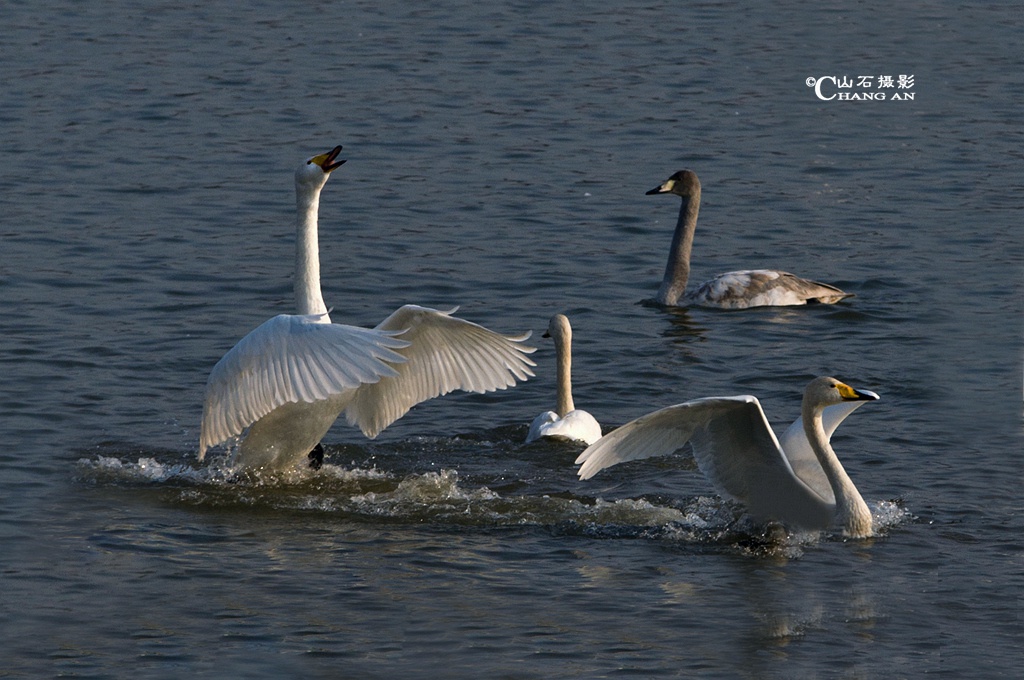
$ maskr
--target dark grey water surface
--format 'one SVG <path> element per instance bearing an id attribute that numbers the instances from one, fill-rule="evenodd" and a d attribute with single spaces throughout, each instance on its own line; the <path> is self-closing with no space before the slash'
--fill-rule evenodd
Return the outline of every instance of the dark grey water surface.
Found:
<path id="1" fill-rule="evenodd" d="M 1015 677 L 1020 662 L 1022 293 L 1022 15 L 1013 4 L 891 3 L 647 3 L 314 3 L 278 1 L 244 3 L 7 3 L 0 12 L 0 130 L 0 363 L 0 676 L 469 678 L 628 677 Z M 324 289 L 336 321 L 372 326 L 403 302 L 460 307 L 463 317 L 507 332 L 534 329 L 539 377 L 513 390 L 485 396 L 455 395 L 421 405 L 371 443 L 343 424 L 330 431 L 324 471 L 261 483 L 233 481 L 221 458 L 206 467 L 195 462 L 203 385 L 210 368 L 247 330 L 291 306 L 294 166 L 340 142 L 349 161 L 328 184 L 320 211 Z M 869 542 L 800 535 L 770 544 L 744 529 L 684 455 L 618 466 L 585 483 L 574 479 L 575 446 L 521 443 L 531 418 L 554 405 L 554 351 L 539 334 L 556 311 L 574 321 L 576 402 L 610 428 L 660 406 L 709 395 L 757 394 L 773 423 L 795 418 L 802 388 L 813 375 L 832 374 L 883 396 L 845 423 L 833 441 L 882 530 Z M 767 265 L 836 284 L 858 296 L 834 308 L 670 311 L 646 304 L 660 278 L 679 203 L 643 193 L 683 166 L 699 172 L 705 192 L 694 255 L 694 276 Z M 914 75 L 913 101 L 819 101 L 807 78 Z"/>

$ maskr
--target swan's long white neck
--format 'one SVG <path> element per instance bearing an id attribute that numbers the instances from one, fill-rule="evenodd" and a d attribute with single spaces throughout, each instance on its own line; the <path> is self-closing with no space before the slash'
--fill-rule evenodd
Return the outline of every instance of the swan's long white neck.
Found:
<path id="1" fill-rule="evenodd" d="M 666 305 L 676 305 L 685 292 L 690 272 L 690 261 L 694 235 L 700 204 L 699 189 L 694 195 L 682 197 L 682 203 L 663 280 L 656 298 L 659 303 Z"/>
<path id="2" fill-rule="evenodd" d="M 834 493 L 836 505 L 835 514 L 835 523 L 842 527 L 844 534 L 853 537 L 863 537 L 872 535 L 872 517 L 870 511 L 859 492 L 841 464 L 831 446 L 823 427 L 821 406 L 816 408 L 805 399 L 801 409 L 805 433 Z"/>
<path id="3" fill-rule="evenodd" d="M 557 413 L 560 418 L 564 418 L 567 414 L 575 409 L 571 388 L 571 331 L 565 329 L 556 337 L 557 399 Z"/>
<path id="4" fill-rule="evenodd" d="M 296 183 L 297 212 L 296 251 L 294 291 L 298 315 L 325 314 L 325 321 L 330 321 L 326 316 L 327 308 L 324 302 L 320 285 L 320 266 L 318 242 L 318 213 L 320 189 Z"/>

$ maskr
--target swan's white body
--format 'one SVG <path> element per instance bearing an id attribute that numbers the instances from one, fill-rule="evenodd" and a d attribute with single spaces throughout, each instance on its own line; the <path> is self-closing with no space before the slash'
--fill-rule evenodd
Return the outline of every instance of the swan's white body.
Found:
<path id="1" fill-rule="evenodd" d="M 541 438 L 581 441 L 589 445 L 601 438 L 602 432 L 600 425 L 592 415 L 586 411 L 575 408 L 571 388 L 571 350 L 572 328 L 566 316 L 557 313 L 550 321 L 548 329 L 543 336 L 553 338 L 556 350 L 557 376 L 557 411 L 547 411 L 537 416 L 531 425 L 525 442 L 529 443 Z"/>
<path id="2" fill-rule="evenodd" d="M 458 389 L 482 393 L 508 387 L 533 375 L 529 367 L 535 365 L 526 355 L 535 350 L 520 344 L 531 335 L 506 336 L 450 315 L 456 310 L 442 311 L 411 305 L 401 307 L 372 330 L 331 323 L 320 289 L 318 242 L 318 210 L 320 193 L 330 173 L 344 162 L 335 160 L 341 147 L 310 159 L 296 171 L 297 223 L 295 295 L 298 315 L 277 315 L 250 332 L 215 365 L 208 379 L 200 437 L 199 460 L 209 448 L 244 433 L 234 463 L 250 469 L 281 470 L 303 463 L 342 412 L 369 437 L 373 437 L 420 402 Z"/>
<path id="3" fill-rule="evenodd" d="M 655 300 L 661 304 L 669 306 L 699 306 L 735 309 L 763 306 L 789 306 L 816 303 L 832 304 L 852 295 L 832 286 L 801 278 L 786 272 L 775 270 L 742 270 L 721 274 L 699 285 L 694 291 L 687 293 L 686 288 L 689 276 L 691 252 L 700 204 L 701 186 L 696 174 L 689 170 L 682 170 L 673 175 L 661 185 L 647 192 L 647 195 L 670 193 L 681 196 L 682 204 L 663 281 Z"/>
<path id="4" fill-rule="evenodd" d="M 865 401 L 878 399 L 878 395 L 869 391 L 858 391 L 830 377 L 814 379 L 805 390 L 800 417 L 777 439 L 756 397 L 746 396 L 699 399 L 654 411 L 611 432 L 581 453 L 575 463 L 582 465 L 577 474 L 586 480 L 601 470 L 621 462 L 669 454 L 690 441 L 699 468 L 723 497 L 741 502 L 755 519 L 774 520 L 805 530 L 824 530 L 836 525 L 848 536 L 863 537 L 872 535 L 872 518 L 869 510 L 830 446 L 830 437 L 840 423 Z"/>

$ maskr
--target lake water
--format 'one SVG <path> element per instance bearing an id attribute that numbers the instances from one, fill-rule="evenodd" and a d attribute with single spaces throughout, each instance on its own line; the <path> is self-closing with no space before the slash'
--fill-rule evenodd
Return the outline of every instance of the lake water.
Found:
<path id="1" fill-rule="evenodd" d="M 1022 148 L 1022 14 L 1012 3 L 770 3 L 502 3 L 276 2 L 245 3 L 13 2 L 3 7 L 0 178 L 0 440 L 0 677 L 626 678 L 1015 677 L 1020 666 L 1022 567 Z M 507 392 L 447 397 L 422 404 L 372 442 L 342 423 L 328 433 L 325 469 L 261 483 L 235 481 L 219 455 L 207 466 L 195 461 L 204 384 L 211 366 L 249 329 L 292 306 L 293 170 L 303 159 L 339 144 L 349 162 L 328 183 L 320 209 L 324 293 L 336 321 L 372 326 L 403 303 L 461 307 L 460 316 L 502 331 L 534 330 L 538 378 Z M 882 396 L 844 423 L 833 442 L 881 529 L 871 541 L 800 535 L 769 543 L 743 528 L 684 453 L 618 466 L 580 483 L 572 465 L 579 446 L 521 443 L 531 418 L 554 405 L 554 348 L 539 335 L 557 311 L 573 321 L 575 401 L 610 429 L 658 407 L 710 395 L 756 394 L 778 426 L 797 417 L 802 388 L 814 375 L 831 374 Z M 692 265 L 697 281 L 730 269 L 776 267 L 841 286 L 857 296 L 837 306 L 732 312 L 667 310 L 648 304 L 663 270 L 679 200 L 644 193 L 684 166 L 700 173 L 704 194 Z M 885 94 L 885 101 L 840 99 L 839 94 Z"/>

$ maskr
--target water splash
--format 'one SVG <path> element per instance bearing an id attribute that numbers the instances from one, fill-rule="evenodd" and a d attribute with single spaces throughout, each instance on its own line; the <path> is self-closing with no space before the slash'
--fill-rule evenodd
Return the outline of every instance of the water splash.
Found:
<path id="1" fill-rule="evenodd" d="M 346 467 L 326 463 L 319 472 L 305 469 L 259 476 L 241 473 L 229 465 L 226 458 L 214 458 L 207 466 L 195 467 L 185 462 L 168 463 L 143 455 L 133 461 L 100 454 L 77 462 L 78 481 L 99 486 L 153 487 L 161 490 L 163 500 L 188 506 L 212 509 L 249 509 L 305 513 L 373 523 L 420 525 L 444 531 L 454 527 L 539 529 L 559 535 L 579 535 L 601 539 L 629 538 L 661 541 L 685 547 L 717 547 L 754 556 L 799 557 L 807 546 L 821 542 L 822 534 L 786 532 L 782 527 L 752 523 L 740 506 L 715 497 L 698 497 L 679 503 L 641 498 L 607 500 L 576 495 L 571 487 L 560 493 L 531 493 L 527 483 L 499 487 L 516 491 L 504 494 L 446 467 L 438 471 L 399 473 L 372 467 Z M 912 518 L 897 502 L 884 501 L 876 504 L 873 511 L 879 534 Z"/>

